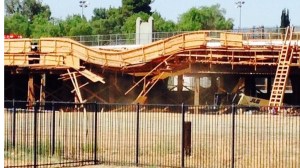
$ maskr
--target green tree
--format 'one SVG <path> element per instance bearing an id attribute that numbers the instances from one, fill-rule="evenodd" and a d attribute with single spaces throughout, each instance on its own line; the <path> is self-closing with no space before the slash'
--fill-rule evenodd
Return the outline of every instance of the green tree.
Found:
<path id="1" fill-rule="evenodd" d="M 136 20 L 139 16 L 142 20 L 149 20 L 147 19 L 151 16 L 149 15 L 148 14 L 143 12 L 139 12 L 139 13 L 134 14 L 127 18 L 122 27 L 122 33 L 134 33 L 136 32 L 135 28 L 136 30 Z"/>
<path id="2" fill-rule="evenodd" d="M 150 4 L 154 1 L 152 0 L 122 0 L 122 3 L 123 15 L 127 17 L 135 13 L 143 12 L 148 14 L 151 15 L 151 9 Z"/>
<path id="3" fill-rule="evenodd" d="M 286 27 L 290 26 L 289 11 L 288 9 L 284 9 L 282 10 L 281 19 L 281 23 L 280 28 L 286 28 Z"/>
<path id="4" fill-rule="evenodd" d="M 43 13 L 37 15 L 35 15 L 32 22 L 31 27 L 31 37 L 35 38 L 46 37 L 58 37 L 63 35 L 61 31 L 61 29 L 59 25 L 59 22 L 54 20 L 50 20 L 50 21 L 45 17 Z"/>
<path id="5" fill-rule="evenodd" d="M 107 19 L 108 17 L 108 13 L 106 9 L 104 8 L 95 8 L 93 11 L 92 21 L 93 21 L 101 19 Z"/>
<path id="6" fill-rule="evenodd" d="M 176 25 L 175 23 L 171 21 L 167 21 L 163 18 L 162 18 L 160 14 L 156 12 L 155 11 L 152 15 L 152 16 L 154 19 L 154 31 L 159 32 L 164 32 L 175 31 L 176 29 Z M 140 12 L 135 14 L 134 14 L 126 19 L 126 20 L 122 28 L 122 32 L 125 33 L 135 33 L 136 25 L 136 20 L 139 16 L 142 20 L 146 21 L 149 19 L 150 15 L 146 13 L 142 12 Z"/>
<path id="7" fill-rule="evenodd" d="M 62 33 L 63 34 L 68 36 L 85 35 L 91 35 L 93 30 L 90 24 L 85 18 L 81 18 L 81 16 L 79 15 L 75 15 L 71 16 L 68 16 L 65 21 L 62 22 L 60 26 L 59 24 L 60 30 Z"/>
<path id="8" fill-rule="evenodd" d="M 233 20 L 231 19 L 226 19 L 224 16 L 226 12 L 224 9 L 221 9 L 219 4 L 217 4 L 209 7 L 203 6 L 199 8 L 192 8 L 188 11 L 187 12 L 182 14 L 179 19 L 178 26 L 179 30 L 184 31 L 206 30 L 219 30 L 223 29 L 225 30 L 232 29 L 233 27 Z"/>
<path id="9" fill-rule="evenodd" d="M 124 23 L 125 19 L 121 12 L 121 8 L 110 8 L 106 10 L 95 10 L 94 11 L 94 15 L 92 20 L 91 25 L 93 29 L 93 34 L 104 34 L 121 33 L 121 29 Z"/>
<path id="10" fill-rule="evenodd" d="M 5 16 L 4 19 L 4 28 L 5 34 L 8 34 L 12 33 L 22 35 L 24 37 L 29 37 L 30 35 L 30 22 L 29 22 L 27 17 L 19 13 L 15 13 L 15 14 L 9 16 Z"/>
<path id="11" fill-rule="evenodd" d="M 22 0 L 24 1 L 16 0 L 5 0 L 5 5 L 6 13 L 7 15 L 11 15 L 15 13 L 21 13 L 21 14 L 26 16 L 31 20 L 32 20 L 34 16 L 42 13 L 44 14 L 42 15 L 48 19 L 50 19 L 51 14 L 50 7 L 47 5 L 42 4 L 42 2 L 37 0 Z"/>
<path id="12" fill-rule="evenodd" d="M 22 6 L 20 0 L 6 0 L 4 1 L 5 7 L 6 15 L 11 15 L 15 13 L 20 12 L 20 11 L 22 8 Z"/>
<path id="13" fill-rule="evenodd" d="M 173 21 L 169 20 L 165 20 L 158 12 L 154 12 L 152 15 L 152 16 L 154 19 L 154 31 L 159 32 L 167 32 L 176 31 L 176 25 Z"/>
<path id="14" fill-rule="evenodd" d="M 33 0 L 23 0 L 23 7 L 22 14 L 23 14 L 27 16 L 31 19 L 36 15 L 43 14 L 40 16 L 46 17 L 44 18 L 50 19 L 51 14 L 50 7 L 47 5 L 43 5 L 41 1 Z"/>

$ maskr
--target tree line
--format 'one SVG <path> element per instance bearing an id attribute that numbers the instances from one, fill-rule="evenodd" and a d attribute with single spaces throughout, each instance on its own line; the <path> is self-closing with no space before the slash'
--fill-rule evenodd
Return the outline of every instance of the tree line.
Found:
<path id="1" fill-rule="evenodd" d="M 5 7 L 4 30 L 6 35 L 12 33 L 21 35 L 24 37 L 36 38 L 43 37 L 57 37 L 66 36 L 89 35 L 106 34 L 129 33 L 135 33 L 135 22 L 138 16 L 147 21 L 151 15 L 154 19 L 154 31 L 159 32 L 185 31 L 204 30 L 228 30 L 233 28 L 233 19 L 229 18 L 225 18 L 226 11 L 218 4 L 210 6 L 194 7 L 179 16 L 177 23 L 164 18 L 156 11 L 152 11 L 150 4 L 153 3 L 153 0 L 122 0 L 122 4 L 120 7 L 100 8 L 94 8 L 91 20 L 87 20 L 86 18 L 76 14 L 70 15 L 64 19 L 60 19 L 51 17 L 51 11 L 49 6 L 38 0 L 5 0 Z"/>

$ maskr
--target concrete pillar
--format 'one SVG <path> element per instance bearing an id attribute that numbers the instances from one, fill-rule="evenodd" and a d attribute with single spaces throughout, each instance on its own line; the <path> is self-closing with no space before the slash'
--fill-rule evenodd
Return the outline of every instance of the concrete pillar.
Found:
<path id="1" fill-rule="evenodd" d="M 148 22 L 143 22 L 139 16 L 136 21 L 136 44 L 148 44 L 152 42 L 152 38 L 153 26 L 154 22 L 153 17 L 149 17 Z"/>
<path id="2" fill-rule="evenodd" d="M 178 78 L 177 89 L 177 91 L 178 95 L 177 93 L 178 97 L 177 95 L 178 101 L 180 103 L 184 102 L 183 101 L 183 97 L 182 93 L 183 89 L 183 75 L 179 75 Z"/>
<path id="3" fill-rule="evenodd" d="M 219 93 L 224 91 L 224 77 L 223 76 L 221 77 L 217 77 L 216 80 L 217 92 Z"/>
<path id="4" fill-rule="evenodd" d="M 200 104 L 200 78 L 198 77 L 194 77 L 194 104 L 195 106 Z"/>
<path id="5" fill-rule="evenodd" d="M 27 99 L 28 104 L 29 108 L 32 108 L 33 106 L 34 101 L 35 103 L 35 99 L 34 84 L 34 76 L 33 74 L 29 74 L 28 82 L 28 86 Z"/>

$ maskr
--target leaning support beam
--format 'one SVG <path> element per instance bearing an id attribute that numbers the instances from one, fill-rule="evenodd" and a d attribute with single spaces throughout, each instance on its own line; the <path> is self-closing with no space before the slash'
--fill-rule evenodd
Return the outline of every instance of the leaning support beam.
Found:
<path id="1" fill-rule="evenodd" d="M 28 92 L 27 96 L 28 108 L 33 108 L 33 106 L 35 99 L 34 84 L 34 78 L 33 74 L 29 74 L 28 83 Z"/>
<path id="2" fill-rule="evenodd" d="M 146 78 L 156 70 L 163 64 L 166 63 L 164 62 L 168 60 L 172 57 L 174 56 L 172 55 L 171 55 L 162 61 L 149 72 L 140 80 L 126 92 L 125 95 L 126 95 L 137 86 L 143 81 L 147 79 Z"/>
<path id="3" fill-rule="evenodd" d="M 74 87 L 75 93 L 76 93 L 75 100 L 77 99 L 79 102 L 80 103 L 84 103 L 80 90 L 80 87 L 79 87 L 77 79 L 75 73 L 71 73 L 69 69 L 67 69 L 67 71 L 70 77 L 72 83 Z M 82 127 L 84 131 L 83 130 L 82 140 L 83 138 L 82 142 L 82 145 L 86 144 L 86 139 L 88 135 L 87 124 L 88 120 L 86 112 L 86 108 L 82 105 L 81 104 L 80 108 L 83 108 L 83 123 Z M 79 115 L 81 115 L 79 110 L 78 116 Z"/>
<path id="4" fill-rule="evenodd" d="M 163 76 L 165 72 L 162 72 L 162 73 L 157 76 L 159 77 L 154 77 L 149 81 L 148 81 L 146 85 L 144 85 L 143 89 L 139 95 L 136 99 L 135 102 L 138 103 L 144 104 L 146 100 L 146 96 L 148 93 L 160 79 L 162 79 Z"/>

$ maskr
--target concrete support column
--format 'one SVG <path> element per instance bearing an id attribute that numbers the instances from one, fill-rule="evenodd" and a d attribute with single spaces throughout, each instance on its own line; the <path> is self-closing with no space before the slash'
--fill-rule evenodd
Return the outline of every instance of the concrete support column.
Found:
<path id="1" fill-rule="evenodd" d="M 194 104 L 195 106 L 200 104 L 200 78 L 198 77 L 194 77 Z"/>
<path id="2" fill-rule="evenodd" d="M 28 83 L 28 88 L 27 97 L 27 101 L 29 104 L 28 103 L 29 108 L 32 108 L 33 106 L 33 104 L 35 100 L 34 84 L 34 76 L 33 74 L 29 74 Z"/>
<path id="3" fill-rule="evenodd" d="M 178 100 L 181 104 L 183 101 L 183 97 L 182 93 L 183 89 L 183 75 L 179 75 L 178 77 L 177 90 L 178 96 Z"/>
<path id="4" fill-rule="evenodd" d="M 217 91 L 219 93 L 223 92 L 224 90 L 224 76 L 220 77 L 217 77 L 216 81 Z"/>
<path id="5" fill-rule="evenodd" d="M 219 83 L 219 82 L 217 78 L 219 77 L 212 75 L 211 76 L 211 85 L 210 89 L 212 93 L 214 93 L 218 92 L 218 91 L 219 87 L 218 89 Z"/>

